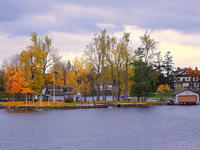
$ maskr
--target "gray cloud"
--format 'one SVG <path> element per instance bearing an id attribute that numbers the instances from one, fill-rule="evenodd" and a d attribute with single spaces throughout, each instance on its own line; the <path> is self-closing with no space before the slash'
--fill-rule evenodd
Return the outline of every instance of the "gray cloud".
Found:
<path id="1" fill-rule="evenodd" d="M 92 33 L 100 31 L 104 27 L 108 27 L 109 31 L 119 32 L 120 33 L 124 31 L 124 25 L 136 26 L 142 29 L 142 35 L 145 29 L 151 30 L 156 36 L 158 41 L 161 41 L 161 48 L 163 49 L 174 50 L 175 62 L 179 65 L 183 64 L 182 59 L 189 60 L 183 62 L 194 65 L 196 64 L 192 61 L 199 53 L 199 45 L 198 41 L 200 33 L 200 9 L 198 8 L 200 5 L 200 0 L 195 0 L 191 1 L 187 0 L 174 0 L 169 2 L 169 0 L 106 0 L 58 0 L 0 0 L 0 51 L 2 54 L 0 57 L 0 61 L 16 53 L 18 53 L 30 43 L 30 34 L 33 32 L 38 32 L 42 37 L 45 33 L 52 35 L 55 41 L 55 45 L 64 56 L 69 54 L 68 58 L 77 55 L 84 50 L 85 46 L 91 38 Z M 177 57 L 183 52 L 184 52 L 184 56 Z M 133 36 L 138 33 L 134 30 Z M 198 60 L 198 57 L 194 59 Z M 189 48 L 190 54 L 188 51 Z"/>
<path id="2" fill-rule="evenodd" d="M 190 0 L 175 0 L 170 2 L 167 0 L 153 0 L 149 1 L 145 0 L 123 0 L 125 1 L 117 0 L 102 1 L 96 0 L 59 0 L 29 0 L 31 1 L 23 0 L 1 0 L 0 5 L 0 32 L 10 33 L 8 34 L 26 35 L 32 32 L 47 33 L 52 31 L 75 32 L 95 32 L 101 29 L 95 24 L 100 23 L 110 23 L 118 26 L 114 29 L 120 31 L 125 23 L 126 24 L 135 25 L 150 29 L 175 29 L 184 32 L 196 32 L 200 31 L 200 11 L 198 7 L 200 3 L 198 0 L 188 1 Z"/>

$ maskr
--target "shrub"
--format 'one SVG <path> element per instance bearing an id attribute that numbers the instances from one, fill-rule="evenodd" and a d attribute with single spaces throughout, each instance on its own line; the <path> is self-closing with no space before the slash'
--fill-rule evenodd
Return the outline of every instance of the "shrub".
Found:
<path id="1" fill-rule="evenodd" d="M 162 84 L 158 86 L 157 92 L 162 93 L 170 91 L 170 88 L 168 84 L 164 84 L 166 85 Z"/>
<path id="2" fill-rule="evenodd" d="M 66 98 L 64 101 L 64 102 L 69 103 L 73 102 L 73 98 Z"/>
<path id="3" fill-rule="evenodd" d="M 182 86 L 177 86 L 176 89 L 176 91 L 183 90 L 185 88 Z"/>

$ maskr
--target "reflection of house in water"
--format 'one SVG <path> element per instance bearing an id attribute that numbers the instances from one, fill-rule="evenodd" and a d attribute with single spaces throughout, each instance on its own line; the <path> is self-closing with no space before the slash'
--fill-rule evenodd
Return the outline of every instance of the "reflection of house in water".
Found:
<path id="1" fill-rule="evenodd" d="M 77 99 L 75 98 L 79 96 L 77 92 L 74 91 L 74 87 L 70 85 L 60 86 L 56 85 L 54 88 L 54 85 L 50 85 L 48 86 L 42 90 L 42 95 L 45 96 L 45 99 L 50 100 L 54 100 L 54 93 L 55 95 L 55 99 L 56 101 L 60 100 L 64 101 L 64 99 L 71 98 L 73 98 L 75 100 Z"/>

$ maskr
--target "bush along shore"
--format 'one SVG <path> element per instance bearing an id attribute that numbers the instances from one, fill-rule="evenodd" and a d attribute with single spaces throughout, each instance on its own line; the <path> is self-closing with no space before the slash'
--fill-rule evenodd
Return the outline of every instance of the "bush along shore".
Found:
<path id="1" fill-rule="evenodd" d="M 1 104 L 0 107 L 1 109 L 16 110 L 34 110 L 41 109 L 45 110 L 64 109 L 83 109 L 96 108 L 100 108 L 119 107 L 145 107 L 157 105 L 167 105 L 167 103 L 166 102 L 150 101 L 139 102 L 127 101 L 100 101 L 76 102 L 69 103 L 61 102 L 54 102 L 56 103 L 50 102 L 34 102 L 36 103 L 29 102 L 26 104 L 25 105 L 23 101 L 16 101 L 12 102 L 6 102 Z"/>

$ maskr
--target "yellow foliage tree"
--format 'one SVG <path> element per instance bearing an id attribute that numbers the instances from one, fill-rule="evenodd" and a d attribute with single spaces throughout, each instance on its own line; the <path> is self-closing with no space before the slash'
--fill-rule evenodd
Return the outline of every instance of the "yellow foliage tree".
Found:
<path id="1" fill-rule="evenodd" d="M 46 73 L 49 67 L 50 67 L 58 61 L 60 57 L 59 58 L 57 50 L 54 49 L 52 45 L 52 40 L 47 36 L 43 39 L 39 37 L 37 33 L 33 33 L 31 38 L 32 44 L 27 47 L 27 49 L 22 51 L 20 55 L 20 59 L 21 69 L 22 71 L 26 72 L 25 77 L 26 81 L 28 81 L 28 86 L 29 88 L 37 93 L 40 93 L 46 82 Z"/>
<path id="2" fill-rule="evenodd" d="M 75 70 L 75 74 L 77 82 L 75 83 L 77 87 L 79 92 L 80 92 L 82 96 L 84 96 L 86 102 L 86 96 L 89 94 L 90 90 L 90 84 L 89 75 L 91 67 L 90 63 L 89 63 L 85 60 L 82 58 L 78 60 L 78 58 L 76 58 L 74 64 Z"/>
<path id="3" fill-rule="evenodd" d="M 178 91 L 184 89 L 184 87 L 182 86 L 177 86 L 176 89 Z"/>
<path id="4" fill-rule="evenodd" d="M 36 91 L 38 94 L 41 91 L 44 85 L 44 77 L 42 73 L 42 64 L 41 59 L 42 51 L 38 51 L 40 50 L 38 48 L 33 46 L 29 46 L 28 50 L 23 50 L 20 55 L 20 67 L 22 71 L 27 73 L 24 76 L 28 84 L 29 84 L 28 87 L 34 91 Z"/>
<path id="5" fill-rule="evenodd" d="M 170 89 L 169 85 L 167 84 L 162 84 L 158 86 L 157 92 L 163 93 L 164 92 L 168 92 Z"/>

